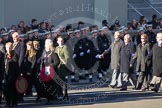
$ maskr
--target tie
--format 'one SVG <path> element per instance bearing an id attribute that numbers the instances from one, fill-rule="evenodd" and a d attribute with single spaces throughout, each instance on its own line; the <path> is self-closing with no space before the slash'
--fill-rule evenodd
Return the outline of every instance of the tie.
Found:
<path id="1" fill-rule="evenodd" d="M 12 50 L 14 50 L 17 44 L 18 43 L 13 43 L 13 47 Z"/>

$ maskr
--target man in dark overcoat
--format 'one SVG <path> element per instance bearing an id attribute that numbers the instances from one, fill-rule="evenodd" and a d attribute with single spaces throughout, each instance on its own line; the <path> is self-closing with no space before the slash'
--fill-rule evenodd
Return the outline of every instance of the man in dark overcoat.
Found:
<path id="1" fill-rule="evenodd" d="M 133 42 L 132 43 L 131 38 L 129 34 L 126 34 L 124 37 L 124 43 L 121 49 L 120 56 L 121 56 L 120 59 L 120 72 L 122 79 L 122 88 L 120 89 L 121 91 L 126 90 L 127 90 L 127 84 L 129 79 L 129 75 L 133 73 L 133 68 L 130 68 L 130 61 L 132 56 L 135 52 L 135 46 Z"/>
<path id="2" fill-rule="evenodd" d="M 157 39 L 157 43 L 155 44 L 154 45 L 152 50 L 153 58 L 153 78 L 151 82 L 152 85 L 153 83 L 154 88 L 152 90 L 156 92 L 158 92 L 160 86 L 162 74 L 162 33 L 158 33 L 156 39 Z"/>

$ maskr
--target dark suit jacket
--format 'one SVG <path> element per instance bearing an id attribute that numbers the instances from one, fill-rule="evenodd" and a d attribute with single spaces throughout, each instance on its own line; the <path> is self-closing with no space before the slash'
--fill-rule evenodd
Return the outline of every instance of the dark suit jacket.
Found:
<path id="1" fill-rule="evenodd" d="M 1 50 L 0 52 L 0 80 L 2 80 L 4 75 L 4 54 Z"/>
<path id="2" fill-rule="evenodd" d="M 131 42 L 127 45 L 123 44 L 122 49 L 121 47 L 120 57 L 121 55 L 120 60 L 120 72 L 129 73 L 130 71 L 130 61 L 133 53 L 134 55 L 135 51 L 135 47 L 136 48 L 134 44 L 132 43 L 134 42 Z"/>
<path id="3" fill-rule="evenodd" d="M 6 81 L 15 81 L 19 73 L 18 59 L 18 55 L 13 51 L 11 53 L 11 59 L 7 59 L 7 53 L 5 56 L 5 77 Z"/>
<path id="4" fill-rule="evenodd" d="M 23 70 L 25 74 L 28 72 L 33 76 L 34 75 L 36 75 L 36 59 L 37 61 L 36 55 L 35 55 L 31 57 L 27 56 L 24 58 L 24 64 L 23 62 L 24 67 L 23 65 L 24 69 L 25 70 Z"/>
<path id="5" fill-rule="evenodd" d="M 18 62 L 20 69 L 22 64 L 22 63 L 24 59 L 25 50 L 25 46 L 24 42 L 19 42 L 13 50 L 15 51 L 19 58 Z"/>

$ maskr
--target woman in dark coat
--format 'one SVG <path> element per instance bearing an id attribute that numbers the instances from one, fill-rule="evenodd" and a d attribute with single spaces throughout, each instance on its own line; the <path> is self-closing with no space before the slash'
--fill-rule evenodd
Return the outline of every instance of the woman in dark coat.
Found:
<path id="1" fill-rule="evenodd" d="M 17 93 L 16 89 L 15 82 L 17 78 L 19 73 L 18 58 L 17 54 L 12 50 L 12 43 L 8 42 L 7 44 L 6 42 L 6 51 L 7 51 L 5 55 L 5 79 L 4 77 L 5 83 L 5 88 L 4 92 L 6 101 L 6 106 L 16 106 L 17 104 Z"/>
<path id="2" fill-rule="evenodd" d="M 33 43 L 32 41 L 28 41 L 26 44 L 27 49 L 26 52 L 24 59 L 24 74 L 27 79 L 28 83 L 28 89 L 26 93 L 27 96 L 30 96 L 28 95 L 32 96 L 32 86 L 33 84 L 36 88 L 36 91 L 38 91 L 38 89 L 36 81 L 36 59 L 37 61 L 36 56 L 37 52 L 36 51 L 34 48 Z M 38 95 L 38 92 L 37 93 Z"/>
<path id="3" fill-rule="evenodd" d="M 60 61 L 58 57 L 58 56 L 54 51 L 53 43 L 51 39 L 46 39 L 45 42 L 45 50 L 43 52 L 41 59 L 41 67 L 40 65 L 41 70 L 45 67 L 46 67 L 52 66 L 54 69 L 56 73 L 57 71 L 57 66 L 59 65 Z M 46 103 L 48 103 L 54 98 L 56 98 L 56 95 L 58 91 L 57 89 L 57 85 L 53 79 L 52 77 L 51 79 L 48 79 L 50 80 L 43 83 L 45 86 L 44 90 L 45 94 L 45 98 L 46 97 L 48 102 Z M 48 76 L 52 73 L 48 72 L 47 71 L 46 76 Z M 53 92 L 56 91 L 55 93 Z"/>
<path id="4" fill-rule="evenodd" d="M 129 79 L 129 75 L 133 73 L 130 72 L 134 69 L 130 68 L 130 61 L 133 53 L 134 55 L 135 51 L 135 46 L 131 40 L 130 38 L 131 38 L 129 34 L 128 34 L 124 36 L 124 43 L 121 49 L 120 56 L 121 56 L 120 59 L 120 73 L 122 76 L 122 86 L 120 90 L 127 90 L 127 84 Z"/>
<path id="5" fill-rule="evenodd" d="M 41 62 L 42 51 L 43 52 L 42 50 L 41 52 L 40 45 L 39 41 L 33 41 L 33 45 L 35 50 L 36 50 L 37 54 L 36 52 L 36 65 L 35 63 L 36 67 L 35 65 L 36 69 L 35 67 L 36 80 L 36 84 L 38 89 L 37 92 L 37 97 L 36 101 L 38 102 L 41 96 L 42 91 L 41 93 L 41 91 L 42 89 L 40 85 L 41 85 L 39 81 L 40 68 Z"/>

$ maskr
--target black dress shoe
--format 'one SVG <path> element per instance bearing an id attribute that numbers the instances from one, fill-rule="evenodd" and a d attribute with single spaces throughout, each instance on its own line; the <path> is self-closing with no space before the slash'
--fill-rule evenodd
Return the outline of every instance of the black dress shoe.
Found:
<path id="1" fill-rule="evenodd" d="M 153 87 L 154 87 L 154 84 L 151 84 L 148 86 Z"/>
<path id="2" fill-rule="evenodd" d="M 120 91 L 127 91 L 127 88 L 121 88 Z"/>
<path id="3" fill-rule="evenodd" d="M 142 89 L 138 88 L 132 88 L 132 90 L 136 91 L 140 91 Z"/>
<path id="4" fill-rule="evenodd" d="M 150 90 L 153 91 L 157 93 L 158 91 L 158 90 L 154 88 Z"/>
<path id="5" fill-rule="evenodd" d="M 141 90 L 141 88 L 135 88 L 135 90 Z"/>
<path id="6" fill-rule="evenodd" d="M 110 85 L 111 88 L 115 88 L 117 86 L 113 85 Z"/>

